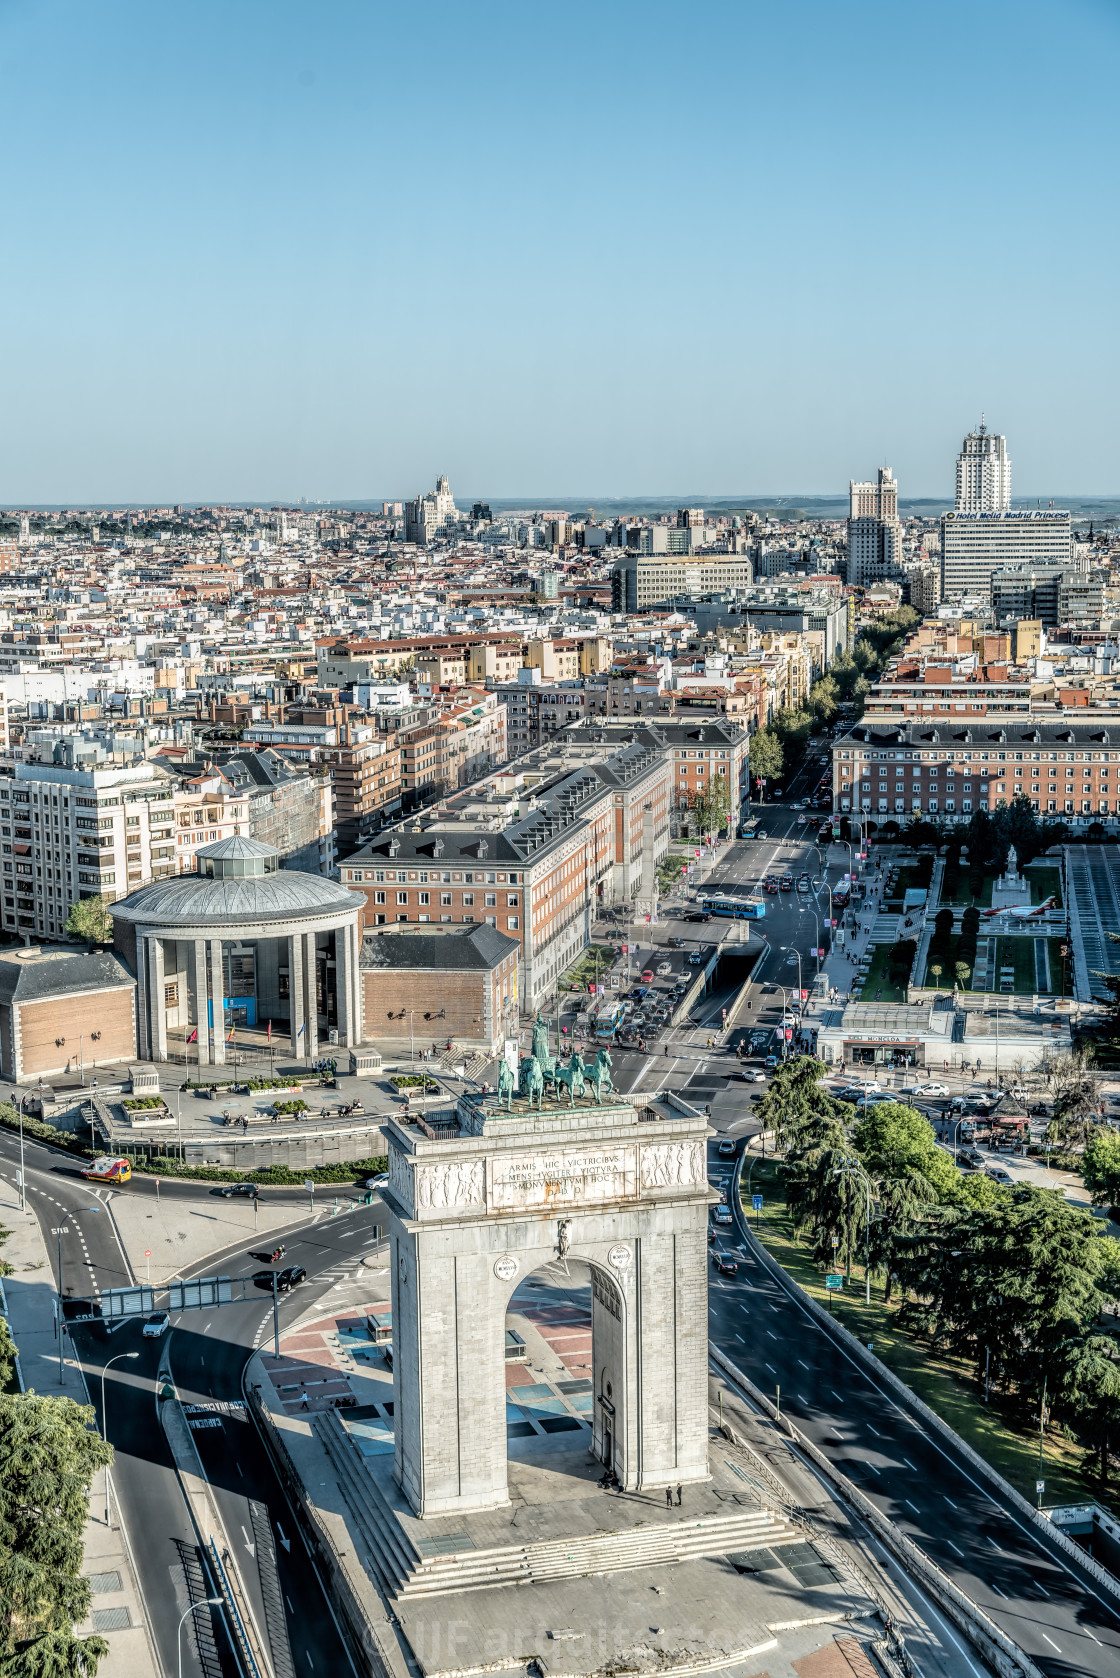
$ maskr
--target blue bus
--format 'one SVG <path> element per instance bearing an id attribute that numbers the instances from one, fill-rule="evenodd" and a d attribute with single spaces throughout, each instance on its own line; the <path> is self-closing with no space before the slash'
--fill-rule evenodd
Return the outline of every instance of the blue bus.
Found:
<path id="1" fill-rule="evenodd" d="M 763 919 L 766 913 L 764 899 L 759 895 L 742 896 L 710 890 L 698 893 L 698 900 L 700 908 L 710 914 L 739 919 Z"/>
<path id="2" fill-rule="evenodd" d="M 593 1032 L 596 1037 L 611 1038 L 621 1024 L 626 1012 L 624 1004 L 619 1000 L 608 999 L 601 1001 L 596 1013 Z"/>

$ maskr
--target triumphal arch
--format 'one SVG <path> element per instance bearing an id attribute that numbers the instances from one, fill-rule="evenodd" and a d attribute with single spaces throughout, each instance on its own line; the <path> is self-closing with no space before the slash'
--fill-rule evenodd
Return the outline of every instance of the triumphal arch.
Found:
<path id="1" fill-rule="evenodd" d="M 706 1119 L 674 1098 L 646 1101 L 619 1096 L 603 1082 L 558 1081 L 552 1096 L 522 1076 L 523 1095 L 514 1095 L 504 1079 L 502 1095 L 466 1095 L 442 1121 L 387 1124 L 394 1359 L 395 1477 L 416 1514 L 444 1516 L 508 1504 L 505 1396 L 505 1321 L 508 1302 L 519 1282 L 543 1265 L 583 1260 L 591 1270 L 593 1410 L 589 1449 L 628 1491 L 708 1479 L 706 1222 L 713 1194 L 706 1177 Z"/>

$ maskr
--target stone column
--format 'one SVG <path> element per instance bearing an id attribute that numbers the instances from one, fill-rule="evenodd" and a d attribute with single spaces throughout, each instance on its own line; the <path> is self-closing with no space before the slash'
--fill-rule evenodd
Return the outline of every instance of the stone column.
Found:
<path id="1" fill-rule="evenodd" d="M 151 1020 L 152 1016 L 148 967 L 148 948 L 146 935 L 138 931 L 136 939 L 136 963 L 138 1026 L 138 1049 L 140 1060 L 151 1059 Z"/>
<path id="2" fill-rule="evenodd" d="M 192 987 L 197 1033 L 198 1060 L 200 1069 L 210 1064 L 210 1041 L 208 1023 L 208 987 L 205 939 L 195 939 L 192 945 Z"/>
<path id="3" fill-rule="evenodd" d="M 289 1000 L 291 1050 L 293 1057 L 300 1060 L 306 1053 L 305 1032 L 301 1029 L 305 1023 L 304 1013 L 302 939 L 300 934 L 288 936 Z"/>
<path id="4" fill-rule="evenodd" d="M 339 1042 L 340 1046 L 349 1047 L 352 1041 L 351 1022 L 352 1017 L 349 936 L 349 927 L 344 925 L 333 929 L 336 1001 Z"/>
<path id="5" fill-rule="evenodd" d="M 306 1053 L 313 1061 L 319 1054 L 317 986 L 316 940 L 314 931 L 302 934 L 306 1021 Z"/>
<path id="6" fill-rule="evenodd" d="M 364 997 L 360 964 L 362 938 L 357 923 L 351 923 L 348 929 L 349 970 L 352 989 L 353 1009 L 352 1041 L 358 1046 L 365 1041 L 364 1013 Z"/>
<path id="7" fill-rule="evenodd" d="M 148 959 L 150 1011 L 149 1030 L 150 1042 L 149 1059 L 161 1061 L 167 1061 L 166 1007 L 164 998 L 165 980 L 165 965 L 163 939 L 155 934 L 146 936 Z"/>
<path id="8" fill-rule="evenodd" d="M 224 1065 L 226 1060 L 223 1001 L 224 995 L 224 983 L 222 963 L 223 940 L 219 939 L 209 939 L 210 965 L 210 990 L 213 1007 L 212 1048 L 213 1061 L 215 1065 Z"/>

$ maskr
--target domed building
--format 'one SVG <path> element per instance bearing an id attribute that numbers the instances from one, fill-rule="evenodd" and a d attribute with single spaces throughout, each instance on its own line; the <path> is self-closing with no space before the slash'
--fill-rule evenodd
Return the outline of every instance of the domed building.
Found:
<path id="1" fill-rule="evenodd" d="M 184 1058 L 196 1044 L 199 1067 L 225 1063 L 227 1038 L 240 1027 L 288 1040 L 293 1057 L 314 1060 L 327 1041 L 347 1047 L 362 1043 L 358 924 L 362 898 L 325 877 L 280 868 L 278 850 L 248 838 L 234 836 L 196 851 L 197 872 L 149 883 L 109 906 L 115 927 L 114 945 L 136 974 L 139 1052 L 142 1059 L 167 1060 L 170 1052 Z"/>

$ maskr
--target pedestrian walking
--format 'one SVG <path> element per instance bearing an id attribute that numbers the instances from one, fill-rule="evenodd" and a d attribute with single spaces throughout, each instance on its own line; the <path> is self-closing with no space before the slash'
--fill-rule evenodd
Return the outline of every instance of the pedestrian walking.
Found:
<path id="1" fill-rule="evenodd" d="M 677 1506 L 681 1506 L 682 1502 L 682 1487 L 680 1483 L 678 1483 L 676 1489 L 676 1500 Z"/>
<path id="2" fill-rule="evenodd" d="M 673 1505 L 672 1488 L 666 1487 L 665 1491 L 666 1505 L 670 1509 Z"/>
<path id="3" fill-rule="evenodd" d="M 301 1401 L 301 1407 L 304 1411 L 309 1409 L 309 1402 L 308 1395 L 305 1390 L 302 1390 L 300 1395 Z"/>

